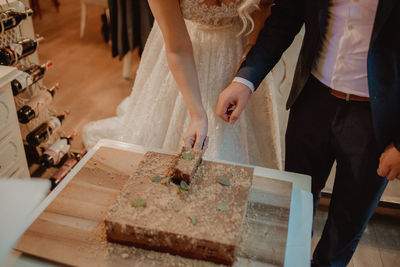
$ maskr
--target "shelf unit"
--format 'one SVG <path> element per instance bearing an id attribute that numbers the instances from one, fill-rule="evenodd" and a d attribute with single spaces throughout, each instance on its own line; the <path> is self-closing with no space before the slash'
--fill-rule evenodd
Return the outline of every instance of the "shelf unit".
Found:
<path id="1" fill-rule="evenodd" d="M 18 76 L 19 72 L 16 68 L 10 67 L 2 67 L 0 69 L 0 177 L 9 177 L 28 178 L 30 177 L 26 159 L 19 125 L 16 113 L 16 109 L 13 97 L 10 83 L 14 78 Z"/>

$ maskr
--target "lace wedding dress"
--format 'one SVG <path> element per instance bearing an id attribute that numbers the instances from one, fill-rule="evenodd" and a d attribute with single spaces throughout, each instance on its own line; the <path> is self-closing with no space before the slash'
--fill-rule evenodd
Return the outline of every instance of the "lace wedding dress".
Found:
<path id="1" fill-rule="evenodd" d="M 242 28 L 237 9 L 242 0 L 223 1 L 219 6 L 214 1 L 202 0 L 181 0 L 180 5 L 187 27 L 192 42 L 203 104 L 207 112 L 209 122 L 208 129 L 209 143 L 205 157 L 274 168 L 281 168 L 281 154 L 277 116 L 273 92 L 272 77 L 268 76 L 255 93 L 251 95 L 248 105 L 238 121 L 233 125 L 226 123 L 216 115 L 215 110 L 219 93 L 230 84 L 233 78 L 244 48 L 244 37 L 236 37 Z M 124 100 L 117 108 L 117 116 L 89 123 L 84 127 L 82 136 L 86 147 L 90 148 L 100 139 L 104 138 L 117 140 L 140 145 L 178 151 L 183 144 L 182 136 L 190 121 L 190 116 L 182 96 L 168 66 L 163 38 L 159 26 L 155 23 L 146 44 L 131 95 Z"/>

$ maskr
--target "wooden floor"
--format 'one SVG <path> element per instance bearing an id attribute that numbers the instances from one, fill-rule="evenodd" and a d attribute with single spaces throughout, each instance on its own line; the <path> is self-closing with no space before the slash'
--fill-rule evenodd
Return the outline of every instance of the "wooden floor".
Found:
<path id="1" fill-rule="evenodd" d="M 132 61 L 132 78 L 127 80 L 122 77 L 122 61 L 111 57 L 111 47 L 103 41 L 100 30 L 101 26 L 100 15 L 104 12 L 101 7 L 89 5 L 87 9 L 87 20 L 85 34 L 82 40 L 79 36 L 80 22 L 80 0 L 60 0 L 60 10 L 58 14 L 50 0 L 41 1 L 42 18 L 34 17 L 34 24 L 35 32 L 41 36 L 45 37 L 45 41 L 39 46 L 39 58 L 42 63 L 50 59 L 55 65 L 45 74 L 44 84 L 50 86 L 59 81 L 60 89 L 56 94 L 52 105 L 59 113 L 67 109 L 71 112 L 70 116 L 63 125 L 63 131 L 68 132 L 75 130 L 79 133 L 73 144 L 73 148 L 82 148 L 82 142 L 79 135 L 84 124 L 90 121 L 100 119 L 114 115 L 116 106 L 120 103 L 123 98 L 129 95 L 133 84 L 133 78 L 140 59 L 136 56 Z"/>
<path id="2" fill-rule="evenodd" d="M 47 39 L 39 48 L 39 57 L 41 62 L 52 60 L 55 66 L 45 76 L 44 83 L 50 86 L 56 82 L 60 82 L 60 88 L 52 105 L 59 111 L 70 110 L 71 114 L 63 127 L 66 132 L 76 129 L 79 135 L 83 125 L 89 121 L 100 119 L 114 115 L 117 104 L 130 93 L 133 83 L 134 72 L 137 68 L 139 60 L 137 56 L 132 60 L 132 77 L 129 81 L 122 78 L 122 62 L 111 57 L 110 47 L 102 39 L 100 32 L 101 23 L 100 16 L 103 10 L 95 6 L 89 6 L 85 37 L 81 40 L 79 36 L 80 14 L 80 0 L 61 0 L 60 12 L 56 13 L 55 9 L 50 0 L 46 0 L 41 2 L 42 14 L 42 19 L 35 17 L 34 22 L 35 31 Z M 400 266 L 400 217 L 375 215 L 371 221 L 349 266 L 356 267 L 378 267 L 382 266 L 389 267 Z M 313 250 L 323 229 L 327 213 L 326 209 L 320 208 L 317 213 L 314 222 Z M 82 142 L 79 136 L 72 142 L 75 149 L 82 147 Z M 399 211 L 389 211 L 390 215 Z"/>
<path id="3" fill-rule="evenodd" d="M 353 267 L 396 267 L 400 266 L 400 217 L 394 216 L 375 214 L 370 221 L 351 261 L 348 266 Z M 328 212 L 326 207 L 322 206 L 318 210 L 314 219 L 314 235 L 312 241 L 312 251 L 314 250 L 321 235 Z"/>

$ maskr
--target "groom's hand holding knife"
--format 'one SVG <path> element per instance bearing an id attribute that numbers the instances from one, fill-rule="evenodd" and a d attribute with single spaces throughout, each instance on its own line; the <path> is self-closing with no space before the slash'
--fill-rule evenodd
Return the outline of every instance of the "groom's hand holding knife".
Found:
<path id="1" fill-rule="evenodd" d="M 246 106 L 251 93 L 252 92 L 250 88 L 242 83 L 234 81 L 225 89 L 220 93 L 217 105 L 216 112 L 219 117 L 225 121 L 231 124 L 235 123 L 240 116 Z"/>

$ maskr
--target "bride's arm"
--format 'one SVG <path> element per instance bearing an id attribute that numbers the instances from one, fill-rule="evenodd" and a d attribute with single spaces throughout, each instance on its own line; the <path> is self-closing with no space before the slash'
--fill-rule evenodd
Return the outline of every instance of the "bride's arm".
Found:
<path id="1" fill-rule="evenodd" d="M 184 140 L 185 146 L 201 149 L 208 130 L 207 117 L 205 110 L 202 103 L 197 73 L 194 59 L 192 45 L 182 14 L 180 9 L 179 0 L 148 0 L 149 4 L 155 18 L 162 32 L 165 43 L 167 60 L 171 71 L 178 85 L 190 114 L 191 118 L 191 124 L 184 134 Z"/>

